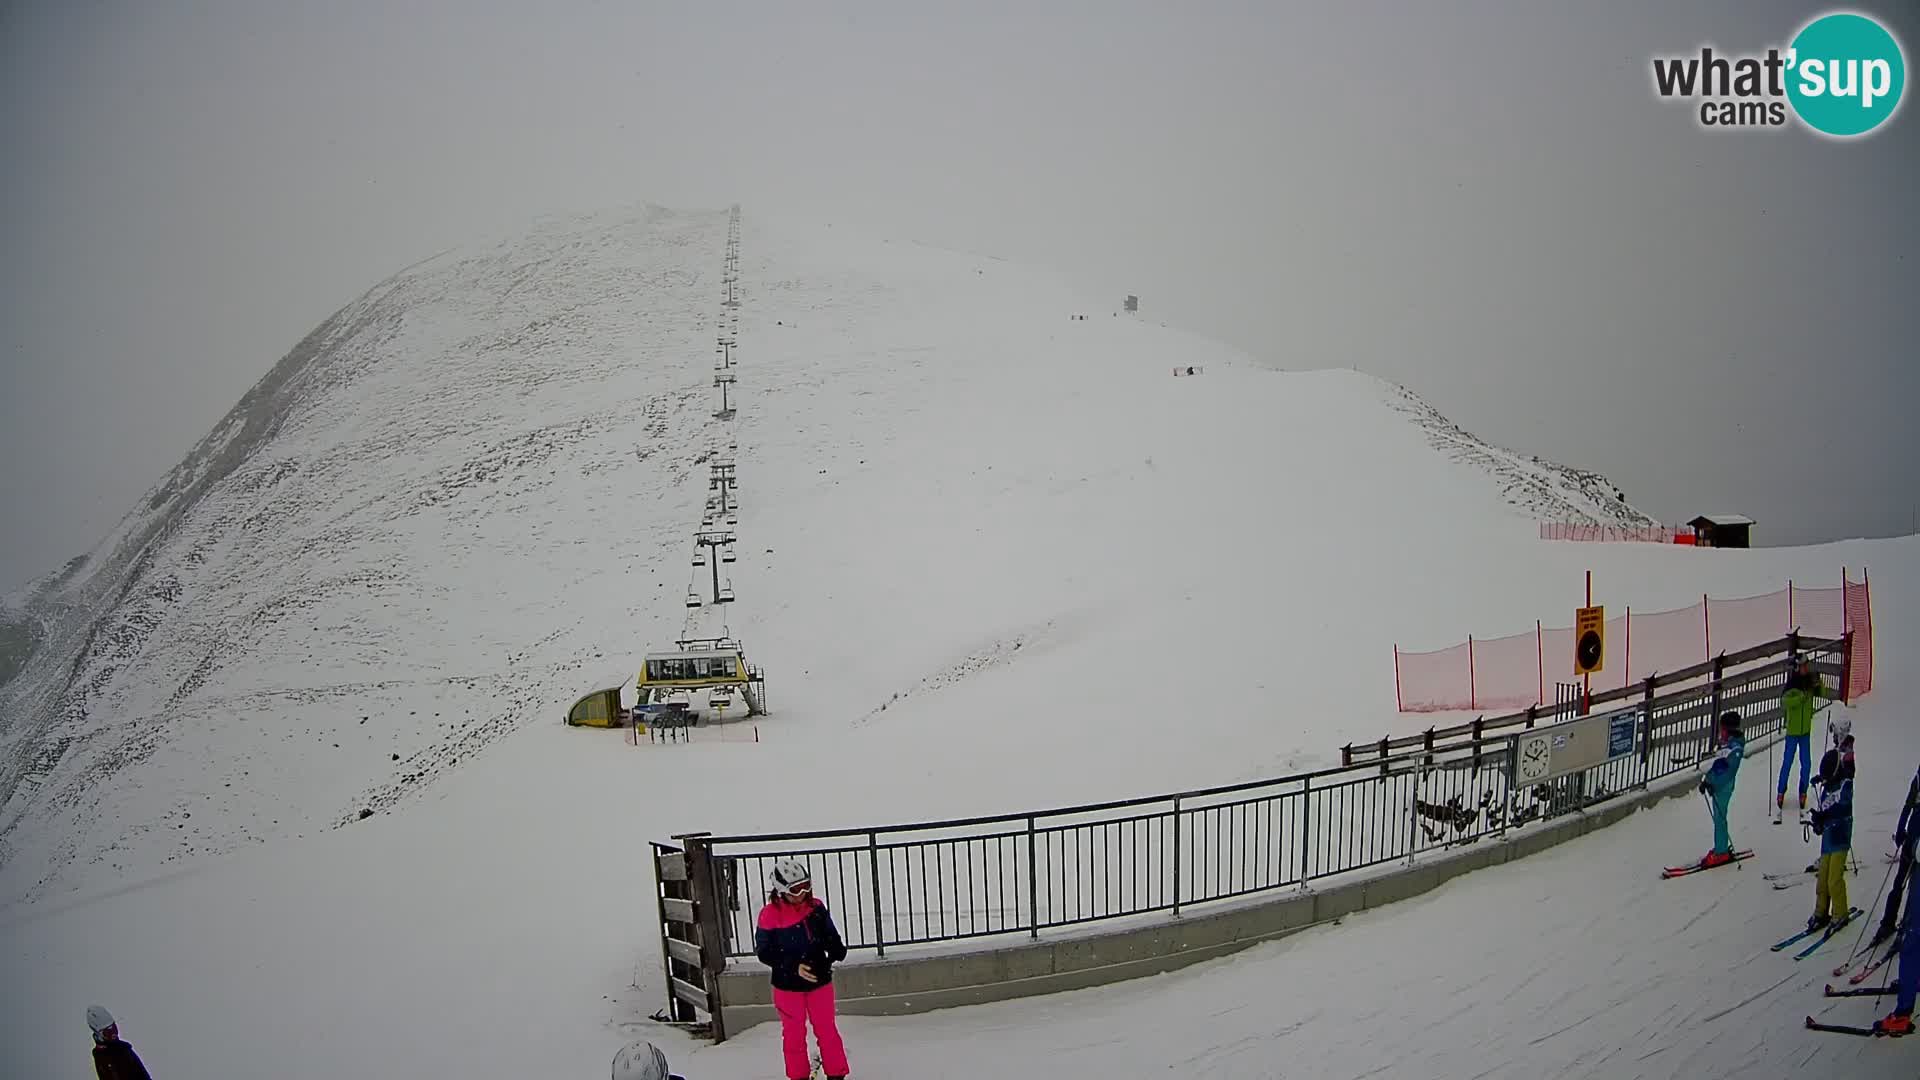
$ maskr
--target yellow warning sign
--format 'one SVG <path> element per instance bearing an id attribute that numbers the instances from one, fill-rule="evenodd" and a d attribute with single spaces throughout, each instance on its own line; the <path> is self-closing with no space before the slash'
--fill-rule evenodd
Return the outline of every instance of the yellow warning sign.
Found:
<path id="1" fill-rule="evenodd" d="M 1577 608 L 1575 624 L 1575 645 L 1574 674 L 1588 674 L 1600 672 L 1604 669 L 1605 619 L 1603 606 Z"/>

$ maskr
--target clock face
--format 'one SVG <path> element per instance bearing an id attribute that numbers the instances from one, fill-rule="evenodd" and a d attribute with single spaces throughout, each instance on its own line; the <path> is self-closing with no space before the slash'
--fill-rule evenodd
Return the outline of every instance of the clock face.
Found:
<path id="1" fill-rule="evenodd" d="M 1538 781 L 1546 776 L 1550 768 L 1551 750 L 1549 740 L 1545 733 L 1523 739 L 1518 746 L 1517 773 L 1518 779 L 1523 782 Z"/>

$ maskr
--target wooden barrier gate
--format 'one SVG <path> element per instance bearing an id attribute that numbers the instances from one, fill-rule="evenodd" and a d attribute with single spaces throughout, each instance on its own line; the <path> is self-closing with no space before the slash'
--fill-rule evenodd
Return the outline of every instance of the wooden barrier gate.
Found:
<path id="1" fill-rule="evenodd" d="M 711 835 L 705 832 L 673 836 L 684 844 L 684 850 L 656 842 L 651 844 L 658 897 L 662 956 L 668 994 L 667 1009 L 655 1018 L 687 1026 L 720 1042 L 726 1038 L 717 977 L 725 966 L 727 947 L 725 933 L 732 920 L 722 917 L 722 896 L 731 896 L 734 890 L 718 888 L 721 878 L 704 837 Z"/>

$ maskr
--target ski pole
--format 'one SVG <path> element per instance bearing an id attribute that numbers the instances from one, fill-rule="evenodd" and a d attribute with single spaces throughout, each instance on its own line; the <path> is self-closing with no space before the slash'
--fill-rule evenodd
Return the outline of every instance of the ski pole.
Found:
<path id="1" fill-rule="evenodd" d="M 1710 832 L 1715 834 L 1716 846 L 1709 850 L 1717 850 L 1717 841 L 1718 821 L 1715 815 L 1713 799 L 1703 786 L 1700 790 L 1705 809 L 1709 816 Z"/>
<path id="2" fill-rule="evenodd" d="M 1768 766 L 1766 775 L 1771 778 L 1775 775 L 1772 767 L 1774 743 L 1785 737 L 1784 721 L 1780 730 L 1781 734 L 1768 742 Z M 1773 816 L 1773 811 L 1768 807 L 1765 811 L 1769 821 Z M 1763 797 L 1765 792 L 1763 788 Z"/>

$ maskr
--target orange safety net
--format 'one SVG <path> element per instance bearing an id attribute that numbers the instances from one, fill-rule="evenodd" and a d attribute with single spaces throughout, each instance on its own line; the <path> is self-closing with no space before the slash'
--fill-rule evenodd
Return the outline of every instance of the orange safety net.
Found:
<path id="1" fill-rule="evenodd" d="M 1870 590 L 1867 582 L 1852 583 L 1843 572 L 1843 587 L 1810 589 L 1794 585 L 1760 596 L 1729 599 L 1705 598 L 1687 607 L 1646 614 L 1628 609 L 1606 624 L 1606 666 L 1590 680 L 1595 691 L 1625 686 L 1655 674 L 1680 670 L 1778 639 L 1796 629 L 1808 637 L 1839 638 L 1851 631 L 1854 640 L 1846 661 L 1845 691 L 1849 701 L 1871 691 L 1873 669 Z M 1531 631 L 1494 639 L 1469 638 L 1466 643 L 1431 652 L 1395 651 L 1397 703 L 1402 712 L 1517 709 L 1553 700 L 1553 685 L 1574 680 L 1574 629 L 1537 627 Z"/>

